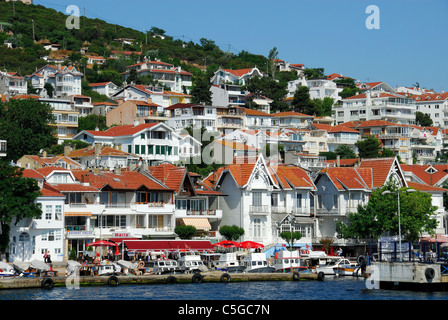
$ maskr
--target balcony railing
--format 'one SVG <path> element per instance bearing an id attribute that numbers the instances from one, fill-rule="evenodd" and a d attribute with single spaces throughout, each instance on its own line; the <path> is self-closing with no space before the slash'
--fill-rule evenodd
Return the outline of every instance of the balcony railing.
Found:
<path id="1" fill-rule="evenodd" d="M 263 214 L 267 214 L 271 211 L 270 209 L 271 207 L 267 205 L 250 205 L 249 208 L 249 213 L 254 214 L 254 213 Z"/>

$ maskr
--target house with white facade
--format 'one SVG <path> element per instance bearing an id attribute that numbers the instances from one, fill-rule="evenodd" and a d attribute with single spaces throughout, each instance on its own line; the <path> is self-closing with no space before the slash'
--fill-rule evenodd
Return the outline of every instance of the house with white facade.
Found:
<path id="1" fill-rule="evenodd" d="M 301 113 L 293 111 L 287 111 L 283 112 L 272 113 L 272 125 L 281 128 L 307 128 L 309 124 L 313 123 L 314 116 L 308 115 Z"/>
<path id="2" fill-rule="evenodd" d="M 282 242 L 279 234 L 283 231 L 291 231 L 291 225 L 288 218 L 291 214 L 295 219 L 292 230 L 301 232 L 303 236 L 300 242 L 309 243 L 314 235 L 314 222 L 311 217 L 311 192 L 315 190 L 315 186 L 305 170 L 295 166 L 281 165 L 276 166 L 268 164 L 262 156 L 250 158 L 244 157 L 227 166 L 223 167 L 212 173 L 203 181 L 213 189 L 227 195 L 220 204 L 224 215 L 219 225 L 236 225 L 244 229 L 245 233 L 240 240 L 249 240 L 263 243 L 265 246 Z"/>
<path id="3" fill-rule="evenodd" d="M 46 251 L 51 257 L 51 261 L 58 262 L 64 261 L 65 244 L 64 239 L 64 206 L 65 196 L 45 181 L 44 175 L 35 170 L 29 169 L 25 169 L 22 177 L 36 179 L 41 189 L 41 195 L 35 201 L 41 205 L 42 211 L 42 215 L 37 219 L 28 218 L 20 220 L 16 225 L 15 221 L 11 224 L 9 250 L 9 261 L 28 261 L 37 260 L 44 261 L 43 257 Z"/>
<path id="4" fill-rule="evenodd" d="M 415 101 L 416 111 L 428 114 L 433 122 L 433 125 L 436 127 L 448 128 L 448 92 L 443 93 L 423 93 L 409 96 Z"/>
<path id="5" fill-rule="evenodd" d="M 133 65 L 127 66 L 126 69 L 127 71 L 123 73 L 124 80 L 128 79 L 128 78 L 132 69 L 136 70 L 138 76 L 142 76 L 149 75 L 161 85 L 168 87 L 170 91 L 173 91 L 179 93 L 188 93 L 192 84 L 192 76 L 193 76 L 190 72 L 184 71 L 180 67 L 176 67 L 172 64 L 166 63 L 159 61 L 154 61 L 144 60 L 144 61 Z"/>
<path id="6" fill-rule="evenodd" d="M 108 82 L 94 83 L 89 83 L 89 87 L 94 91 L 97 92 L 102 95 L 106 95 L 109 99 L 110 98 L 118 91 L 118 86 L 109 80 Z"/>
<path id="7" fill-rule="evenodd" d="M 136 123 L 134 122 L 141 123 L 166 122 L 167 118 L 164 116 L 164 112 L 163 107 L 157 104 L 150 101 L 132 100 L 126 100 L 125 102 L 120 102 L 117 106 L 110 110 L 106 114 L 106 125 L 110 127 L 114 125 L 130 125 Z"/>
<path id="8" fill-rule="evenodd" d="M 167 124 L 177 132 L 181 132 L 185 128 L 189 127 L 193 129 L 199 129 L 204 128 L 208 131 L 213 132 L 217 131 L 217 119 L 218 109 L 216 106 L 212 106 L 200 104 L 195 104 L 177 103 L 164 109 L 168 117 Z"/>
<path id="9" fill-rule="evenodd" d="M 415 101 L 401 94 L 384 92 L 379 90 L 377 91 L 369 91 L 350 97 L 341 100 L 342 103 L 333 106 L 336 124 L 352 121 L 385 120 L 400 124 L 414 124 L 415 122 L 416 108 Z"/>
<path id="10" fill-rule="evenodd" d="M 83 74 L 74 67 L 72 66 L 66 66 L 46 65 L 36 71 L 32 74 L 26 77 L 27 80 L 31 80 L 32 86 L 40 92 L 44 89 L 44 85 L 48 83 L 52 85 L 54 89 L 54 97 L 59 97 L 71 95 L 81 95 L 81 82 Z"/>
<path id="11" fill-rule="evenodd" d="M 448 190 L 432 186 L 424 183 L 408 180 L 404 170 L 410 169 L 403 169 L 396 158 L 375 158 L 373 159 L 362 159 L 359 166 L 351 167 L 329 167 L 320 171 L 317 177 L 314 181 L 317 189 L 315 193 L 316 232 L 317 238 L 330 238 L 334 240 L 333 245 L 338 246 L 353 246 L 364 245 L 353 240 L 346 240 L 337 238 L 336 226 L 339 221 L 347 222 L 347 217 L 349 212 L 357 212 L 357 205 L 367 205 L 370 193 L 376 189 L 383 187 L 386 183 L 391 182 L 397 185 L 398 188 L 407 187 L 431 194 L 433 205 L 437 206 L 436 214 L 436 218 L 438 222 L 437 232 L 442 233 L 446 233 L 446 220 L 445 211 L 443 207 L 443 193 L 448 192 Z"/>
<path id="12" fill-rule="evenodd" d="M 14 72 L 0 71 L 0 94 L 13 96 L 16 95 L 26 95 L 28 88 L 28 83 L 25 78 L 18 73 Z"/>
<path id="13" fill-rule="evenodd" d="M 289 81 L 287 88 L 288 92 L 286 98 L 286 99 L 290 98 L 292 100 L 297 89 L 301 86 L 305 86 L 309 88 L 310 99 L 320 99 L 322 100 L 327 97 L 334 99 L 334 103 L 342 99 L 338 94 L 344 89 L 336 83 L 331 80 L 323 79 L 312 79 L 308 80 L 304 78 L 300 78 L 300 79 Z"/>
<path id="14" fill-rule="evenodd" d="M 150 165 L 154 163 L 163 162 L 175 163 L 179 161 L 179 144 L 182 138 L 179 134 L 175 133 L 174 130 L 163 123 L 147 123 L 143 124 L 117 126 L 112 127 L 105 131 L 83 130 L 73 137 L 73 139 L 81 140 L 87 142 L 92 145 L 98 143 L 102 145 L 115 146 L 120 146 L 121 150 L 137 155 L 145 162 Z"/>

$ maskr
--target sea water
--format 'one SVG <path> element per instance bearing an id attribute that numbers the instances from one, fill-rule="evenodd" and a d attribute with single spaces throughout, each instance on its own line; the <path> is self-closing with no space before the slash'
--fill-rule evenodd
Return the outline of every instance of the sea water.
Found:
<path id="1" fill-rule="evenodd" d="M 356 300 L 360 301 L 375 300 L 448 300 L 448 292 L 421 292 L 377 289 L 368 289 L 364 278 L 342 277 L 331 277 L 327 276 L 324 281 L 265 281 L 216 283 L 150 284 L 138 284 L 134 285 L 120 284 L 115 287 L 102 286 L 73 288 L 65 287 L 55 287 L 49 290 L 40 289 L 26 289 L 0 290 L 0 300 L 93 300 L 97 301 L 106 300 L 180 300 L 184 301 L 199 300 L 242 300 L 246 301 L 281 300 Z"/>

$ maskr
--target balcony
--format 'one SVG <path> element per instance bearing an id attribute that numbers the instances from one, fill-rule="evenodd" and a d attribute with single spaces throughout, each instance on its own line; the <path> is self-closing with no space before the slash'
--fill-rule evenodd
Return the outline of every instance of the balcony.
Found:
<path id="1" fill-rule="evenodd" d="M 175 217 L 177 218 L 198 217 L 203 217 L 221 219 L 222 217 L 222 210 L 216 210 L 212 209 L 204 210 L 192 210 L 180 209 L 176 209 L 175 212 Z"/>
<path id="2" fill-rule="evenodd" d="M 271 211 L 271 206 L 265 205 L 250 205 L 249 208 L 249 215 L 268 215 Z"/>

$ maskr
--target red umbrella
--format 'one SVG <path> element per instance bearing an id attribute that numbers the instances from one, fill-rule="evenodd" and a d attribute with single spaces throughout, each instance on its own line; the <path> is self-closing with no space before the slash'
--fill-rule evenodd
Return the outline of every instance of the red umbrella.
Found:
<path id="1" fill-rule="evenodd" d="M 118 255 L 119 253 L 118 248 L 118 244 L 111 242 L 103 240 L 101 240 L 87 244 L 87 246 L 115 246 L 116 248 L 116 250 L 115 254 Z"/>
<path id="2" fill-rule="evenodd" d="M 226 247 L 238 247 L 239 245 L 239 243 L 233 241 L 227 240 L 223 240 L 223 241 L 213 244 L 213 246 Z"/>
<path id="3" fill-rule="evenodd" d="M 239 247 L 248 249 L 255 248 L 263 248 L 264 246 L 263 244 L 251 241 L 244 241 L 240 243 L 239 242 Z"/>

